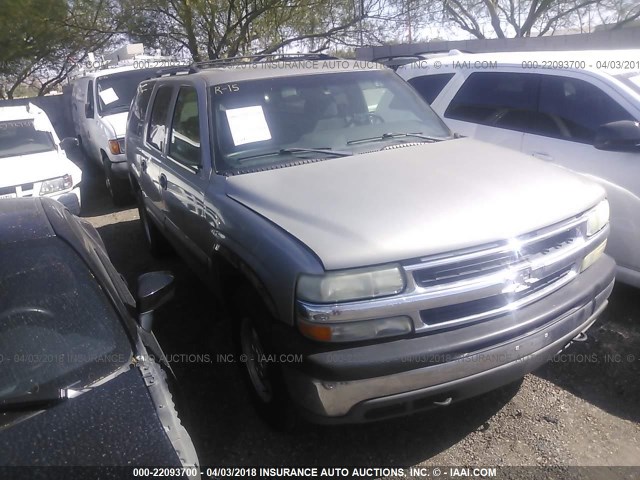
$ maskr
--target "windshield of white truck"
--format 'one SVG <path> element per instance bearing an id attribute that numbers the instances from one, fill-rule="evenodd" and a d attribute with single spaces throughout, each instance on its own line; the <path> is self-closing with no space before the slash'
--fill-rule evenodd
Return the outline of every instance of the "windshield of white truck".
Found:
<path id="1" fill-rule="evenodd" d="M 272 168 L 303 159 L 336 158 L 381 148 L 393 144 L 437 141 L 450 138 L 451 132 L 431 109 L 412 89 L 392 72 L 378 70 L 283 76 L 213 86 L 210 90 L 218 149 L 216 169 L 222 173 L 240 173 L 257 169 Z"/>
<path id="2" fill-rule="evenodd" d="M 10 157 L 40 153 L 55 150 L 55 144 L 50 132 L 48 132 L 34 129 L 34 121 L 29 119 L 24 120 L 0 121 L 0 158 Z"/>
<path id="3" fill-rule="evenodd" d="M 145 80 L 156 76 L 159 69 L 140 69 L 136 70 L 126 71 L 98 77 L 96 82 L 98 105 L 98 110 L 101 116 L 109 115 L 117 113 L 127 112 L 136 93 L 139 83 Z"/>

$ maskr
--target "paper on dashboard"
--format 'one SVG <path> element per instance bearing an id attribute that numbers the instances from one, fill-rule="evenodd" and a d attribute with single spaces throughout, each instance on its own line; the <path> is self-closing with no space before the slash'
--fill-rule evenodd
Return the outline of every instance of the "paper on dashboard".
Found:
<path id="1" fill-rule="evenodd" d="M 234 145 L 237 146 L 249 143 L 268 140 L 272 138 L 262 107 L 258 106 L 243 107 L 225 110 Z"/>
<path id="2" fill-rule="evenodd" d="M 98 92 L 99 95 L 105 105 L 111 104 L 119 99 L 113 88 L 108 88 L 108 89 Z"/>

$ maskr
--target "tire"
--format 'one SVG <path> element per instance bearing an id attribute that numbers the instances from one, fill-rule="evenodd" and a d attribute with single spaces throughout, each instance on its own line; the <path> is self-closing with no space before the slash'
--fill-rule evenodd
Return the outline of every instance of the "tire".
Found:
<path id="1" fill-rule="evenodd" d="M 108 159 L 103 157 L 103 167 L 105 178 L 105 185 L 115 206 L 124 206 L 129 204 L 133 201 L 133 197 L 128 179 L 120 179 L 115 177 L 112 172 L 111 163 Z"/>
<path id="2" fill-rule="evenodd" d="M 143 236 L 149 252 L 155 257 L 160 257 L 171 251 L 171 248 L 168 242 L 162 233 L 150 218 L 148 213 L 144 204 L 143 195 L 141 190 L 137 189 L 136 194 L 137 204 Z"/>
<path id="3" fill-rule="evenodd" d="M 97 163 L 94 158 L 90 157 L 89 153 L 86 147 L 85 148 L 85 143 L 80 135 L 77 136 L 79 143 L 79 149 L 81 153 L 83 161 L 82 166 L 83 173 L 90 173 L 92 176 L 100 174 L 100 170 Z"/>
<path id="4" fill-rule="evenodd" d="M 300 423 L 300 419 L 287 390 L 282 373 L 281 366 L 278 362 L 265 360 L 263 357 L 274 353 L 270 336 L 272 318 L 267 309 L 257 295 L 243 295 L 237 297 L 235 302 L 238 313 L 234 331 L 235 341 L 240 360 L 238 364 L 243 372 L 243 376 L 253 404 L 261 418 L 275 430 L 287 432 L 294 431 Z"/>

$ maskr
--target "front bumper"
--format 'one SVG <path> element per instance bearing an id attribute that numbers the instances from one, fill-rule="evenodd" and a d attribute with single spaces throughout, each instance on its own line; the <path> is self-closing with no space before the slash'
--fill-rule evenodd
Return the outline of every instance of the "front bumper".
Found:
<path id="1" fill-rule="evenodd" d="M 350 423 L 371 421 L 398 416 L 475 396 L 515 381 L 544 364 L 582 332 L 589 328 L 605 308 L 614 283 L 615 263 L 606 255 L 565 286 L 536 302 L 493 319 L 462 327 L 450 332 L 428 334 L 396 341 L 307 355 L 303 364 L 283 367 L 285 380 L 292 397 L 307 418 L 320 423 Z"/>

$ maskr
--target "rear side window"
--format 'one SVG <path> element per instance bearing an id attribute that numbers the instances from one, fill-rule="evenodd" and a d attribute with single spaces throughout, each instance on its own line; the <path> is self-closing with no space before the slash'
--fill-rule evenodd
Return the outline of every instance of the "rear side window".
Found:
<path id="1" fill-rule="evenodd" d="M 191 87 L 182 87 L 179 92 L 173 116 L 171 135 L 169 145 L 169 154 L 171 158 L 187 166 L 198 166 L 201 164 L 200 157 L 200 134 L 197 91 Z"/>
<path id="2" fill-rule="evenodd" d="M 438 74 L 415 77 L 408 80 L 408 83 L 414 87 L 422 97 L 426 101 L 430 104 L 434 101 L 443 89 L 448 83 L 454 75 L 454 73 L 448 73 L 444 74 Z"/>
<path id="3" fill-rule="evenodd" d="M 557 126 L 552 132 L 540 131 L 541 135 L 553 136 L 567 140 L 584 143 L 593 143 L 597 128 L 607 123 L 622 120 L 635 120 L 626 110 L 599 88 L 587 82 L 575 78 L 555 76 L 544 76 L 541 81 L 539 108 L 540 113 L 544 115 Z"/>
<path id="4" fill-rule="evenodd" d="M 151 117 L 149 123 L 149 127 L 147 131 L 147 142 L 162 152 L 164 146 L 164 142 L 166 137 L 166 122 L 173 90 L 172 86 L 163 86 L 158 89 L 152 106 Z"/>
<path id="5" fill-rule="evenodd" d="M 515 73 L 480 72 L 471 74 L 464 83 L 451 102 L 444 115 L 448 118 L 505 128 L 525 131 L 530 127 L 536 110 L 536 103 L 539 80 L 536 75 Z"/>
<path id="6" fill-rule="evenodd" d="M 137 93 L 131 106 L 128 129 L 129 132 L 139 137 L 143 134 L 144 121 L 146 116 L 146 112 L 154 85 L 153 81 L 148 83 L 143 83 L 138 86 Z"/>

